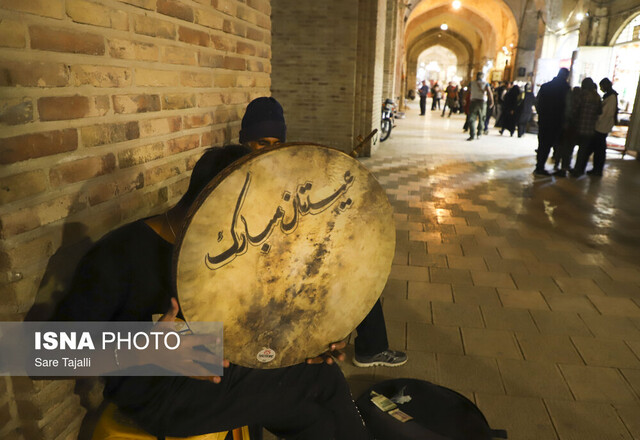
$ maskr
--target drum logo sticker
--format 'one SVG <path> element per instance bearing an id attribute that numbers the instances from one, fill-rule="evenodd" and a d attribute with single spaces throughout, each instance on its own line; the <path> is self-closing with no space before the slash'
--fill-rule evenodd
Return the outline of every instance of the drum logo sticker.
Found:
<path id="1" fill-rule="evenodd" d="M 277 353 L 273 350 L 268 348 L 263 348 L 262 350 L 258 352 L 257 356 L 257 360 L 262 363 L 266 363 L 270 362 L 275 358 L 276 354 Z"/>
<path id="2" fill-rule="evenodd" d="M 291 234 L 297 227 L 303 216 L 310 215 L 317 215 L 325 211 L 342 197 L 346 195 L 355 180 L 355 176 L 348 170 L 343 175 L 344 183 L 333 193 L 321 200 L 312 201 L 309 192 L 313 187 L 313 183 L 308 181 L 298 186 L 294 196 L 288 191 L 283 192 L 282 199 L 290 208 L 286 209 L 281 206 L 276 207 L 275 212 L 262 231 L 253 236 L 249 231 L 250 227 L 241 212 L 251 181 L 251 173 L 247 172 L 246 178 L 237 200 L 233 215 L 229 232 L 232 240 L 231 246 L 217 255 L 206 254 L 204 263 L 211 270 L 219 269 L 234 260 L 237 256 L 242 255 L 247 251 L 249 245 L 260 248 L 263 253 L 269 253 L 270 245 L 266 242 L 277 227 L 285 234 Z M 353 203 L 351 197 L 338 203 L 334 212 L 338 214 L 352 207 Z M 217 237 L 218 242 L 222 241 L 224 237 L 223 231 L 219 231 Z"/>

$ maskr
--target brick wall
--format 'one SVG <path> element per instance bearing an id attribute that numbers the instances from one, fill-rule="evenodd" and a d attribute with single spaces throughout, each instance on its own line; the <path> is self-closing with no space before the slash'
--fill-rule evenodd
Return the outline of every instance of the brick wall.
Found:
<path id="1" fill-rule="evenodd" d="M 239 121 L 249 100 L 270 93 L 271 21 L 270 0 L 0 0 L 0 312 L 3 321 L 45 317 L 62 291 L 80 255 L 100 236 L 121 224 L 161 211 L 176 201 L 185 188 L 190 170 L 205 147 L 237 140 Z M 0 379 L 0 438 L 56 439 L 76 438 L 84 411 L 70 381 L 35 381 L 4 377 Z"/>
<path id="2" fill-rule="evenodd" d="M 356 65 L 358 18 L 358 0 L 334 0 L 307 2 L 296 0 L 279 0 L 273 2 L 272 20 L 273 24 L 272 94 L 283 106 L 287 123 L 288 140 L 315 142 L 347 150 L 353 146 L 354 104 L 356 81 Z"/>

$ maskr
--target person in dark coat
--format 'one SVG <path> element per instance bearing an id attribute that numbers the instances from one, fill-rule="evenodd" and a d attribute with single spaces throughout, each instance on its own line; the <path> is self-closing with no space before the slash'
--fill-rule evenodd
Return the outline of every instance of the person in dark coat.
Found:
<path id="1" fill-rule="evenodd" d="M 502 115 L 502 125 L 500 131 L 501 136 L 505 130 L 509 131 L 512 137 L 516 129 L 517 119 L 516 113 L 518 106 L 518 100 L 520 96 L 520 88 L 518 85 L 514 85 L 511 89 L 508 90 L 504 97 Z"/>
<path id="2" fill-rule="evenodd" d="M 558 146 L 562 136 L 565 112 L 566 98 L 570 88 L 567 82 L 569 75 L 569 70 L 565 68 L 561 68 L 557 76 L 552 80 L 542 85 L 538 94 L 536 107 L 538 115 L 538 123 L 539 127 L 537 156 L 536 167 L 533 173 L 537 175 L 549 176 L 551 174 L 545 169 L 545 165 L 552 147 Z"/>
<path id="3" fill-rule="evenodd" d="M 531 90 L 531 85 L 527 83 L 525 86 L 524 90 L 521 94 L 516 112 L 518 138 L 521 137 L 525 134 L 527 125 L 533 114 L 533 107 L 535 104 L 535 98 Z"/>
<path id="4" fill-rule="evenodd" d="M 420 101 L 419 100 L 420 110 L 420 115 L 425 115 L 426 107 L 426 100 L 428 95 L 429 89 L 427 85 L 425 80 L 422 80 L 422 85 L 418 90 Z"/>

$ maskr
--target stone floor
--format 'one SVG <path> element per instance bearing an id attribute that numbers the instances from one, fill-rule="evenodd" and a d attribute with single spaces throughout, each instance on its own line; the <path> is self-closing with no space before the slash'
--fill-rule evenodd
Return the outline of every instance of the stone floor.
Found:
<path id="1" fill-rule="evenodd" d="M 603 178 L 560 179 L 532 177 L 537 139 L 529 133 L 522 138 L 500 136 L 495 129 L 479 140 L 468 142 L 462 130 L 463 116 L 441 117 L 436 111 L 420 118 L 415 103 L 398 123 L 387 142 L 378 145 L 373 157 L 361 160 L 385 187 L 395 211 L 397 238 L 395 261 L 382 298 L 391 346 L 409 352 L 409 361 L 404 367 L 359 369 L 344 361 L 343 368 L 356 397 L 371 384 L 393 377 L 421 378 L 455 389 L 476 402 L 494 428 L 508 429 L 510 440 L 533 439 L 640 439 L 640 161 L 621 159 L 618 153 L 610 153 Z"/>

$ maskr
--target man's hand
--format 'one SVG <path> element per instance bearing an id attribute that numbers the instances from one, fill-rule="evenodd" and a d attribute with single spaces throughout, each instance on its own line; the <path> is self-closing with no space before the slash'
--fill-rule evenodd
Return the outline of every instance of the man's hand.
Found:
<path id="1" fill-rule="evenodd" d="M 328 351 L 316 357 L 312 358 L 308 358 L 306 361 L 307 364 L 319 364 L 324 362 L 328 364 L 332 364 L 336 361 L 342 361 L 345 359 L 345 355 L 342 350 L 346 347 L 346 341 L 331 343 Z"/>
<path id="2" fill-rule="evenodd" d="M 208 352 L 194 348 L 210 341 L 211 338 L 205 335 L 190 335 L 181 337 L 181 342 L 180 349 L 176 350 L 181 352 L 176 353 L 175 360 L 170 365 L 164 364 L 163 367 L 179 372 L 183 368 L 189 368 L 189 371 L 200 370 L 205 374 L 209 371 L 195 363 L 191 359 L 196 359 L 203 362 L 214 364 L 220 360 Z M 175 321 L 179 311 L 179 307 L 176 298 L 171 298 L 171 306 L 167 312 L 159 319 L 158 327 L 165 327 L 168 325 L 162 323 L 171 323 Z M 221 377 L 217 376 L 204 376 L 189 376 L 196 379 L 210 381 L 214 383 L 221 383 Z M 229 367 L 229 360 L 223 360 L 223 367 Z M 185 363 L 191 364 L 185 367 Z"/>

